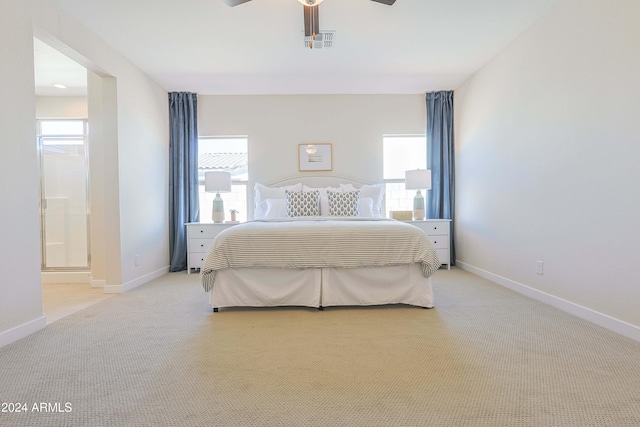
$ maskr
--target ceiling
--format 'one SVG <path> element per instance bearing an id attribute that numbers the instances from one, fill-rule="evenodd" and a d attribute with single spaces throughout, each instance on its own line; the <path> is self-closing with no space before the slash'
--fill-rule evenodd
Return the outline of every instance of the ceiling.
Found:
<path id="1" fill-rule="evenodd" d="M 86 96 L 87 76 L 87 70 L 79 64 L 43 42 L 34 38 L 34 69 L 36 89 L 36 94 L 40 96 Z M 61 84 L 67 87 L 63 89 L 55 87 L 54 84 Z"/>
<path id="2" fill-rule="evenodd" d="M 225 5 L 222 0 L 57 0 L 63 9 L 88 27 L 168 91 L 190 91 L 202 94 L 287 94 L 420 93 L 457 87 L 551 8 L 559 0 L 397 0 L 393 7 L 366 0 L 326 0 L 319 6 L 320 30 L 336 31 L 334 47 L 326 49 L 305 49 L 303 39 L 303 7 L 297 0 L 254 0 L 232 8 Z M 64 83 L 64 75 L 49 75 L 64 68 L 63 60 L 36 43 L 36 75 L 39 87 L 49 85 L 54 80 Z M 78 76 L 77 65 L 70 64 L 70 77 Z"/>

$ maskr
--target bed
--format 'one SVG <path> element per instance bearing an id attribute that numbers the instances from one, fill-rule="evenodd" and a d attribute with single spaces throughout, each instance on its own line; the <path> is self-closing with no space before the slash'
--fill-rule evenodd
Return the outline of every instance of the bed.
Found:
<path id="1" fill-rule="evenodd" d="M 282 180 L 268 185 L 256 184 L 254 196 L 254 219 L 229 228 L 218 234 L 202 265 L 200 277 L 214 311 L 224 307 L 306 306 L 322 309 L 329 306 L 405 304 L 427 308 L 434 306 L 431 276 L 441 266 L 436 250 L 424 232 L 415 226 L 383 217 L 384 186 L 370 184 L 347 178 L 323 176 Z"/>

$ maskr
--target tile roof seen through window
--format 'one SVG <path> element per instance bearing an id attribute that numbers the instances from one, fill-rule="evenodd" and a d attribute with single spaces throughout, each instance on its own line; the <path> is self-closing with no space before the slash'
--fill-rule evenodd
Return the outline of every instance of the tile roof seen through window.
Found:
<path id="1" fill-rule="evenodd" d="M 247 166 L 247 153 L 204 153 L 198 155 L 198 169 L 235 169 L 245 167 Z"/>

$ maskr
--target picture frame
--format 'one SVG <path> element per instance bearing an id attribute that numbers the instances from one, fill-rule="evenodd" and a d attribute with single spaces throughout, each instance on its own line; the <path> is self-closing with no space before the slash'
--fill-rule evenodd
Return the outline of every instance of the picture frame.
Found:
<path id="1" fill-rule="evenodd" d="M 298 145 L 299 172 L 314 171 L 332 171 L 332 143 L 304 143 Z"/>

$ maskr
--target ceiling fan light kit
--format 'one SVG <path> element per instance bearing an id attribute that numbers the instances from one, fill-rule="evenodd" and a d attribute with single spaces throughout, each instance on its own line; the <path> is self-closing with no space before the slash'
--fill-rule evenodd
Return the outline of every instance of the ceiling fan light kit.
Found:
<path id="1" fill-rule="evenodd" d="M 298 0 L 304 7 L 304 36 L 305 47 L 314 48 L 332 47 L 334 32 L 330 34 L 320 33 L 319 26 L 319 20 L 318 5 L 325 0 Z M 232 7 L 251 1 L 252 0 L 223 0 L 225 4 Z M 374 2 L 391 6 L 395 3 L 395 0 L 370 0 Z"/>
<path id="2" fill-rule="evenodd" d="M 223 0 L 224 3 L 229 6 L 232 7 L 251 1 L 252 0 Z M 317 6 L 325 0 L 297 0 L 302 4 L 306 6 Z M 394 4 L 396 0 L 370 0 L 372 1 L 390 6 Z"/>

